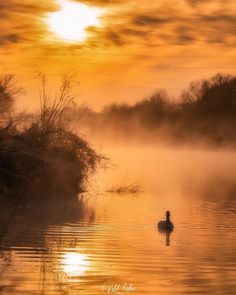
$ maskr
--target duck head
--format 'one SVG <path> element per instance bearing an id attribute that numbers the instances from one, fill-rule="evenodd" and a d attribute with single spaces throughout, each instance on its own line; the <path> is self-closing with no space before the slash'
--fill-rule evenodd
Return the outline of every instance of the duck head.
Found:
<path id="1" fill-rule="evenodd" d="M 169 222 L 170 220 L 170 211 L 166 211 L 166 221 Z"/>

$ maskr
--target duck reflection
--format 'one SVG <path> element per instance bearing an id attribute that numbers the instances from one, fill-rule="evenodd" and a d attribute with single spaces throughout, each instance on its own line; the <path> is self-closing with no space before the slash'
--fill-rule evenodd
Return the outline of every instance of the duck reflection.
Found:
<path id="1" fill-rule="evenodd" d="M 170 238 L 173 231 L 174 230 L 164 230 L 158 229 L 159 233 L 160 233 L 166 236 L 166 246 L 169 247 L 170 245 L 171 239 Z"/>

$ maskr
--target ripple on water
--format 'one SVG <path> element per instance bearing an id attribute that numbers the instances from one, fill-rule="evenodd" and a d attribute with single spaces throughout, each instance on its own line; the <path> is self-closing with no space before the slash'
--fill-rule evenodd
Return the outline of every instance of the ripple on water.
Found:
<path id="1" fill-rule="evenodd" d="M 122 203 L 132 208 L 134 199 L 117 198 L 113 207 L 113 198 L 106 196 L 100 196 L 102 205 L 98 206 L 98 198 L 94 199 L 96 210 L 95 217 L 88 219 L 86 213 L 83 220 L 79 216 L 71 221 L 71 216 L 66 216 L 61 224 L 56 224 L 48 219 L 40 225 L 36 225 L 31 213 L 28 217 L 27 212 L 14 217 L 10 224 L 7 232 L 0 244 L 0 289 L 3 294 L 82 294 L 95 295 L 104 293 L 104 283 L 111 284 L 105 288 L 110 288 L 115 285 L 133 284 L 129 294 L 189 294 L 236 294 L 235 276 L 236 272 L 236 235 L 234 228 L 236 217 L 233 210 L 225 207 L 215 213 L 220 204 L 207 202 L 203 214 L 199 211 L 203 204 L 185 201 L 176 210 L 173 215 L 175 226 L 174 232 L 169 235 L 162 234 L 157 231 L 156 224 L 158 216 L 162 216 L 164 211 L 155 204 L 161 201 L 150 196 L 150 200 L 146 195 L 140 197 L 136 207 L 124 214 Z M 93 200 L 89 199 L 87 203 L 93 208 Z M 101 198 L 106 198 L 105 203 Z M 87 207 L 88 216 L 90 211 Z"/>

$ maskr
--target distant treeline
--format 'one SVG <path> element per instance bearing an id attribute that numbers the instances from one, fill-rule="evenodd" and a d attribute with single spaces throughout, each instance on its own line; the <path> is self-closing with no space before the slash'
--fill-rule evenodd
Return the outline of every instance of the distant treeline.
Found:
<path id="1" fill-rule="evenodd" d="M 158 141 L 165 141 L 178 143 L 205 143 L 217 145 L 231 144 L 236 142 L 236 77 L 231 75 L 219 74 L 207 80 L 203 80 L 191 83 L 189 87 L 180 94 L 180 96 L 174 99 L 164 90 L 159 90 L 148 98 L 142 100 L 132 105 L 124 103 L 120 104 L 114 103 L 107 106 L 100 112 L 95 112 L 88 108 L 81 118 L 81 125 L 86 127 L 88 131 L 95 135 L 99 133 L 116 138 L 119 136 L 125 138 L 148 139 Z M 77 111 L 81 114 L 81 109 Z"/>

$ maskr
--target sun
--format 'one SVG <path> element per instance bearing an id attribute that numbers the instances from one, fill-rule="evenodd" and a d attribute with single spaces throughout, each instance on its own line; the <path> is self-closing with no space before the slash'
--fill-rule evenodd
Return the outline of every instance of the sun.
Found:
<path id="1" fill-rule="evenodd" d="M 93 7 L 80 3 L 67 0 L 59 0 L 60 10 L 49 14 L 46 21 L 51 31 L 59 38 L 66 41 L 71 42 L 80 42 L 84 41 L 87 37 L 89 33 L 85 30 L 91 26 L 99 26 L 100 24 L 101 9 Z"/>

